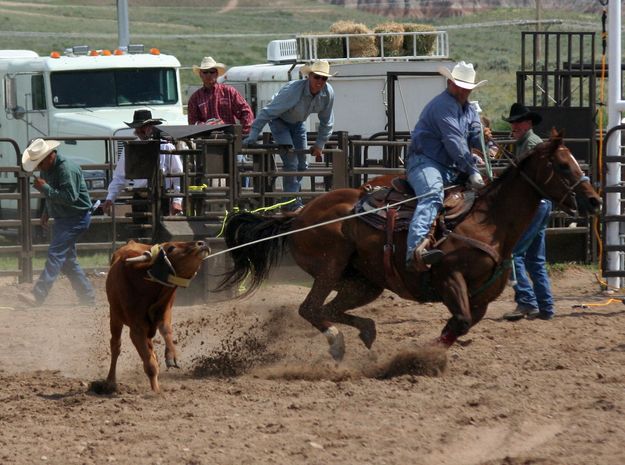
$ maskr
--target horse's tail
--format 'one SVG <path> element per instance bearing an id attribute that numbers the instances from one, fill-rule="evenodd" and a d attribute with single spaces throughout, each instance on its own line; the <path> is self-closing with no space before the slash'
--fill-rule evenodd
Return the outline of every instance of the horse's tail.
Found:
<path id="1" fill-rule="evenodd" d="M 230 255 L 233 261 L 233 268 L 223 274 L 223 278 L 217 287 L 216 292 L 240 284 L 250 275 L 251 281 L 242 295 L 249 294 L 258 288 L 284 253 L 288 236 L 274 237 L 279 234 L 288 231 L 294 218 L 290 217 L 266 217 L 248 212 L 234 213 L 227 220 L 223 234 L 227 247 L 231 248 L 248 243 L 264 239 L 266 240 L 230 251 Z"/>

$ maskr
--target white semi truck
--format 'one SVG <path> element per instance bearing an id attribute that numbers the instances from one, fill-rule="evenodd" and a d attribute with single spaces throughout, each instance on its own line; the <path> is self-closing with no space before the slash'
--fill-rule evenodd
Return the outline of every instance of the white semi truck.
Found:
<path id="1" fill-rule="evenodd" d="M 0 50 L 0 79 L 3 83 L 1 94 L 4 112 L 0 110 L 0 138 L 14 139 L 22 152 L 31 140 L 40 137 L 58 138 L 64 141 L 58 151 L 82 164 L 106 162 L 106 144 L 101 141 L 76 141 L 62 139 L 77 137 L 105 138 L 131 134 L 124 122 L 132 121 L 134 110 L 149 107 L 154 117 L 163 118 L 167 124 L 176 125 L 187 124 L 182 105 L 179 78 L 180 63 L 175 57 L 161 53 L 155 49 L 145 52 L 142 47 L 129 46 L 124 50 L 92 50 L 84 45 L 43 56 L 28 50 Z M 13 146 L 6 142 L 0 142 L 0 167 L 19 165 Z M 16 182 L 14 173 L 0 172 L 0 189 L 5 192 L 12 190 Z M 104 180 L 93 180 L 92 188 L 105 188 Z M 114 161 L 117 151 L 115 147 L 109 152 Z"/>

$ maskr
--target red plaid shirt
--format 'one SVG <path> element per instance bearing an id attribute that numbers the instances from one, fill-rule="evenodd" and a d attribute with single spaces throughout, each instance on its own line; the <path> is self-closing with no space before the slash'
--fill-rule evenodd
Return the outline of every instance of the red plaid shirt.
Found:
<path id="1" fill-rule="evenodd" d="M 193 93 L 188 102 L 188 123 L 191 125 L 198 123 L 203 123 L 210 119 L 215 118 L 221 119 L 225 124 L 236 124 L 237 119 L 242 126 L 242 132 L 247 135 L 254 118 L 253 113 L 250 106 L 237 90 L 231 86 L 222 84 L 215 83 L 210 90 L 204 86 Z"/>

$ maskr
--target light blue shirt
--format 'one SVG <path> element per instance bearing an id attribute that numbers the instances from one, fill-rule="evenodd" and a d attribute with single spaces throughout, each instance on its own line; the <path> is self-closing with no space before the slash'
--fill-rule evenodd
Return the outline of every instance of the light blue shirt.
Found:
<path id="1" fill-rule="evenodd" d="M 251 126 L 249 140 L 256 140 L 266 124 L 274 119 L 279 118 L 290 124 L 302 122 L 306 120 L 311 113 L 318 113 L 319 125 L 316 141 L 314 145 L 320 148 L 324 147 L 332 132 L 334 121 L 333 107 L 334 97 L 334 90 L 328 82 L 317 95 L 311 95 L 308 78 L 289 82 L 276 93 L 270 103 L 260 110 Z"/>
<path id="2" fill-rule="evenodd" d="M 448 167 L 470 175 L 477 170 L 469 147 L 481 148 L 480 136 L 481 126 L 478 113 L 470 103 L 461 105 L 454 96 L 445 90 L 429 102 L 423 110 L 411 136 L 411 145 L 409 151 L 409 156 L 422 155 L 432 159 Z"/>

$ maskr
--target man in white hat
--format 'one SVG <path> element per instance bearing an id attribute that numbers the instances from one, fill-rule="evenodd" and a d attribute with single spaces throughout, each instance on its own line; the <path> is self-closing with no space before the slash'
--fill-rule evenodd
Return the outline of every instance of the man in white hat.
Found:
<path id="1" fill-rule="evenodd" d="M 31 306 L 41 305 L 47 296 L 54 282 L 61 271 L 66 274 L 78 296 L 81 304 L 92 306 L 95 302 L 95 292 L 90 282 L 77 262 L 76 242 L 79 236 L 87 230 L 90 224 L 92 205 L 81 167 L 57 153 L 58 141 L 50 140 L 36 139 L 25 150 L 22 157 L 23 170 L 30 172 L 39 169 L 42 177 L 35 176 L 33 186 L 46 197 L 45 208 L 41 218 L 42 227 L 48 227 L 48 218 L 54 219 L 47 259 L 44 268 L 31 293 L 19 294 L 20 299 Z"/>
<path id="2" fill-rule="evenodd" d="M 427 250 L 430 244 L 428 236 L 432 224 L 442 207 L 444 198 L 444 187 L 466 180 L 471 188 L 478 189 L 484 186 L 482 178 L 476 166 L 470 147 L 481 148 L 480 137 L 481 126 L 478 113 L 468 100 L 471 91 L 486 83 L 485 81 L 476 82 L 476 74 L 472 64 L 461 61 L 455 65 L 452 71 L 442 66 L 437 70 L 447 79 L 447 89 L 427 103 L 411 135 L 411 142 L 405 162 L 407 178 L 419 200 L 409 228 L 407 241 L 406 266 L 411 267 L 418 271 L 424 271 L 442 258 L 443 252 L 436 249 Z"/>
<path id="3" fill-rule="evenodd" d="M 139 140 L 150 140 L 159 136 L 154 130 L 154 126 L 162 124 L 163 120 L 159 118 L 153 118 L 150 109 L 139 109 L 134 112 L 132 122 L 124 122 L 127 126 L 134 129 L 135 134 Z M 125 147 L 121 153 L 108 188 L 107 196 L 102 208 L 106 214 L 110 214 L 113 205 L 119 194 L 129 183 L 125 176 Z M 179 174 L 183 173 L 183 165 L 179 155 L 161 154 L 159 160 L 161 172 L 166 176 Z M 182 197 L 173 197 L 169 206 L 169 214 L 176 215 L 182 212 Z M 180 177 L 170 177 L 165 179 L 165 188 L 180 193 Z M 132 185 L 134 189 L 146 188 L 148 179 L 134 179 Z M 172 151 L 176 148 L 172 143 L 161 140 L 160 151 Z M 142 211 L 138 205 L 133 205 L 134 211 Z"/>
<path id="4" fill-rule="evenodd" d="M 304 121 L 313 113 L 318 114 L 319 126 L 316 141 L 309 151 L 317 160 L 321 157 L 324 146 L 332 132 L 334 121 L 333 107 L 334 99 L 334 92 L 332 87 L 327 81 L 331 76 L 329 63 L 325 60 L 318 60 L 309 65 L 302 67 L 301 72 L 307 79 L 291 81 L 281 88 L 269 104 L 260 111 L 253 123 L 248 138 L 244 140 L 244 144 L 251 144 L 256 142 L 265 125 L 269 124 L 275 144 L 294 148 L 298 153 L 281 152 L 284 171 L 305 171 L 308 167 L 307 156 L 304 152 L 307 148 L 307 137 Z M 300 192 L 301 177 L 284 176 L 283 188 L 285 192 Z M 303 206 L 299 197 L 296 203 L 291 205 L 291 210 L 296 210 Z"/>
<path id="5" fill-rule="evenodd" d="M 225 73 L 226 68 L 224 64 L 216 62 L 212 57 L 204 57 L 199 66 L 193 66 L 193 72 L 201 78 L 203 86 L 192 94 L 188 102 L 188 123 L 192 125 L 213 122 L 217 124 L 234 124 L 238 122 L 242 125 L 242 134 L 248 134 L 254 117 L 251 107 L 240 93 L 234 87 L 217 82 L 217 78 Z"/>

